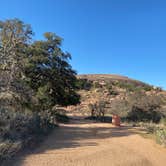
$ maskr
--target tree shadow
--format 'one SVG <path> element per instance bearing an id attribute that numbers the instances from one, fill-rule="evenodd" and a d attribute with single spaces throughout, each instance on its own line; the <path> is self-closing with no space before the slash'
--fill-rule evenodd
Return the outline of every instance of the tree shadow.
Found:
<path id="1" fill-rule="evenodd" d="M 63 149 L 75 148 L 89 146 L 98 146 L 96 139 L 102 139 L 118 137 L 123 137 L 131 135 L 136 133 L 130 131 L 131 127 L 124 126 L 120 127 L 103 127 L 102 125 L 98 126 L 98 123 L 91 121 L 84 120 L 80 120 L 80 122 L 78 118 L 78 120 L 73 120 L 71 123 L 67 124 L 61 124 L 60 127 L 55 129 L 52 134 L 49 135 L 46 140 L 41 143 L 40 147 L 33 150 L 29 150 L 25 152 L 25 154 L 20 157 L 15 158 L 15 161 L 19 160 L 19 164 L 15 164 L 15 166 L 21 166 L 23 162 L 27 155 L 34 154 L 38 154 L 45 153 L 50 154 L 48 153 L 55 153 L 56 155 L 56 150 Z M 89 124 L 93 124 L 92 126 Z"/>

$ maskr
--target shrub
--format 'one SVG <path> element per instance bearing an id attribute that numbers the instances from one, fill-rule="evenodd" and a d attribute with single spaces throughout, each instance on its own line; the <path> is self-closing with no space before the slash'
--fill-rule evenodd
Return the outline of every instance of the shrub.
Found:
<path id="1" fill-rule="evenodd" d="M 92 86 L 92 82 L 86 79 L 77 79 L 76 84 L 76 88 L 80 90 L 80 89 L 89 90 L 90 90 L 90 89 Z"/>
<path id="2" fill-rule="evenodd" d="M 108 104 L 107 101 L 101 100 L 97 102 L 92 104 L 92 103 L 88 105 L 89 109 L 91 112 L 91 116 L 93 117 L 97 117 L 98 119 L 102 118 L 101 119 L 105 116 L 106 110 L 106 105 Z"/>
<path id="3" fill-rule="evenodd" d="M 61 123 L 65 123 L 69 122 L 69 117 L 63 114 L 56 114 L 56 118 L 57 122 Z"/>
<path id="4" fill-rule="evenodd" d="M 143 123 L 139 126 L 143 128 L 147 131 L 148 134 L 153 134 L 155 136 L 156 140 L 156 142 L 162 145 L 166 146 L 166 128 L 162 126 L 159 124 L 158 125 L 154 123 Z"/>
<path id="5" fill-rule="evenodd" d="M 145 85 L 141 88 L 146 91 L 150 91 L 153 90 L 153 86 L 147 85 Z"/>
<path id="6" fill-rule="evenodd" d="M 159 127 L 155 124 L 153 123 L 141 123 L 140 126 L 144 128 L 147 132 L 149 134 L 154 134 Z"/>
<path id="7" fill-rule="evenodd" d="M 166 146 L 166 129 L 162 128 L 164 129 L 160 129 L 156 130 L 155 136 L 156 134 L 156 139 L 158 143 L 163 145 Z"/>
<path id="8" fill-rule="evenodd" d="M 118 91 L 116 91 L 112 89 L 110 89 L 109 92 L 110 95 L 115 96 L 119 95 Z"/>
<path id="9" fill-rule="evenodd" d="M 8 140 L 4 142 L 1 142 L 0 145 L 0 162 L 1 164 L 4 160 L 9 159 L 12 157 L 18 152 L 22 149 L 22 145 L 21 141 L 13 142 Z"/>
<path id="10" fill-rule="evenodd" d="M 106 86 L 107 91 L 108 89 L 109 95 L 110 95 L 114 96 L 119 95 L 118 91 L 114 90 L 112 86 L 112 85 L 107 83 Z"/>
<path id="11" fill-rule="evenodd" d="M 144 109 L 137 106 L 133 106 L 131 112 L 128 113 L 127 119 L 133 121 L 135 121 L 139 122 L 137 121 L 149 122 L 151 121 L 155 123 L 158 123 L 162 117 L 162 115 L 159 111 L 155 110 L 150 110 L 152 109 L 146 110 L 144 110 Z"/>
<path id="12" fill-rule="evenodd" d="M 126 90 L 132 92 L 130 91 L 134 91 L 138 88 L 132 83 L 126 82 L 117 82 L 116 85 L 117 86 L 121 88 L 126 89 Z"/>
<path id="13" fill-rule="evenodd" d="M 151 93 L 153 94 L 149 94 L 139 91 L 141 92 L 136 92 L 128 95 L 127 99 L 126 99 L 128 102 L 128 106 L 129 104 L 130 108 L 128 112 L 127 118 L 130 120 L 137 121 L 144 121 L 142 122 L 151 121 L 157 123 L 161 120 L 161 118 L 165 117 L 163 108 L 161 107 L 165 104 L 164 99 L 162 95 L 158 95 Z"/>
<path id="14" fill-rule="evenodd" d="M 30 144 L 34 143 L 39 139 L 41 135 L 46 135 L 50 130 L 56 126 L 54 122 L 53 124 L 50 120 L 49 114 L 45 113 L 45 114 L 40 113 L 26 112 L 16 112 L 8 110 L 2 109 L 0 111 L 0 160 L 1 162 L 12 157 L 13 156 L 19 151 L 26 146 Z"/>
<path id="15" fill-rule="evenodd" d="M 99 82 L 95 82 L 94 81 L 93 86 L 95 89 L 100 88 L 102 88 L 102 84 L 101 86 Z"/>
<path id="16" fill-rule="evenodd" d="M 160 124 L 164 125 L 165 127 L 166 125 L 166 118 L 164 117 L 160 120 Z"/>

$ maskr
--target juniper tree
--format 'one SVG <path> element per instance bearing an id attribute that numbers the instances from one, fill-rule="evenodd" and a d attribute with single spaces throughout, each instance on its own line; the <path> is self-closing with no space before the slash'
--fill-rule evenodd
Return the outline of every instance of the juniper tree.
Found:
<path id="1" fill-rule="evenodd" d="M 29 48 L 29 53 L 28 57 L 29 63 L 27 63 L 26 71 L 26 75 L 29 79 L 29 84 L 31 88 L 35 90 L 37 97 L 39 100 L 41 104 L 40 106 L 42 106 L 46 109 L 51 107 L 55 105 L 62 105 L 64 106 L 72 104 L 77 104 L 79 101 L 79 97 L 76 93 L 75 91 L 76 85 L 76 73 L 72 68 L 68 61 L 71 57 L 70 53 L 65 53 L 61 48 L 61 44 L 62 40 L 60 37 L 53 33 L 45 33 L 44 35 L 45 39 L 40 41 L 35 41 Z"/>
<path id="2" fill-rule="evenodd" d="M 33 33 L 30 25 L 25 24 L 21 21 L 17 19 L 12 20 L 0 21 L 0 76 L 1 80 L 0 89 L 1 90 L 0 97 L 0 102 L 2 102 L 1 97 L 7 94 L 9 95 L 11 100 L 16 99 L 18 104 L 14 103 L 15 106 L 22 104 L 28 104 L 28 102 L 31 104 L 32 95 L 38 102 L 40 109 L 46 109 L 51 108 L 55 105 L 62 105 L 64 106 L 72 104 L 77 104 L 79 101 L 79 95 L 77 95 L 75 91 L 76 85 L 76 72 L 72 68 L 68 61 L 72 56 L 68 53 L 64 52 L 61 48 L 62 39 L 53 33 L 44 33 L 45 40 L 33 41 L 32 38 Z M 5 98 L 6 102 L 8 100 Z"/>
<path id="3" fill-rule="evenodd" d="M 22 81 L 24 76 L 23 71 L 24 62 L 24 58 L 26 55 L 26 50 L 31 39 L 32 33 L 31 27 L 30 26 L 25 24 L 21 21 L 17 19 L 11 19 L 13 20 L 0 21 L 0 76 L 1 80 L 0 88 L 1 92 L 0 96 L 1 106 L 2 108 L 3 103 L 7 102 L 7 104 L 12 105 L 16 108 L 20 103 L 20 101 L 28 100 L 29 90 L 23 83 Z M 15 103 L 17 100 L 17 104 Z"/>

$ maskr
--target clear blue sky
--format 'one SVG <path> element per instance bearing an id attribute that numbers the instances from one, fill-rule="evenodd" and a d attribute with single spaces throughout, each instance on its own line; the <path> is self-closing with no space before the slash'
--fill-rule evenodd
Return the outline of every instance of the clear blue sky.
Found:
<path id="1" fill-rule="evenodd" d="M 40 39 L 43 32 L 50 31 L 57 33 L 59 36 L 64 37 L 63 48 L 71 53 L 73 58 L 71 63 L 79 74 L 86 73 L 111 73 L 124 75 L 156 85 L 166 88 L 166 6 L 166 0 L 0 0 L 0 19 L 15 18 L 20 18 L 26 23 L 31 24 L 37 38 Z"/>

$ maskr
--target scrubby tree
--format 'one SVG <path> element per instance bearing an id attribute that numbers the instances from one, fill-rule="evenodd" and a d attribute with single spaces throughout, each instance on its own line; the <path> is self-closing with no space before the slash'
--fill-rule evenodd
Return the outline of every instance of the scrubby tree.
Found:
<path id="1" fill-rule="evenodd" d="M 0 21 L 0 142 L 3 146 L 0 149 L 0 163 L 8 158 L 10 158 L 19 150 L 29 145 L 32 140 L 34 141 L 41 136 L 47 134 L 50 130 L 54 128 L 59 121 L 69 121 L 65 114 L 59 113 L 60 112 L 55 105 L 69 105 L 79 103 L 79 96 L 75 93 L 76 83 L 76 73 L 72 68 L 68 61 L 71 57 L 69 53 L 62 52 L 61 43 L 62 39 L 53 33 L 45 33 L 45 40 L 41 41 L 36 41 L 32 40 L 33 33 L 30 26 L 17 19 L 11 19 L 13 20 Z"/>
<path id="2" fill-rule="evenodd" d="M 136 92 L 128 93 L 122 98 L 120 98 L 114 99 L 111 103 L 111 107 L 108 112 L 111 113 L 115 113 L 122 117 L 129 119 L 127 120 L 136 121 L 148 121 L 159 122 L 162 117 L 165 117 L 165 111 L 163 106 L 165 105 L 166 101 L 164 96 L 160 94 L 156 94 L 154 91 L 150 92 L 140 91 L 134 91 Z"/>
<path id="3" fill-rule="evenodd" d="M 130 120 L 139 121 L 148 121 L 159 122 L 162 117 L 165 116 L 164 113 L 165 111 L 162 110 L 162 107 L 165 103 L 165 97 L 162 95 L 158 95 L 151 93 L 152 94 L 147 94 L 142 92 L 138 92 L 129 96 L 128 99 L 131 109 L 129 113 L 128 112 L 128 117 Z"/>
<path id="4" fill-rule="evenodd" d="M 21 21 L 17 19 L 13 19 L 13 20 L 0 21 L 0 69 L 7 72 L 6 73 L 10 76 L 9 77 L 7 84 L 7 87 L 9 90 L 12 83 L 16 77 L 20 77 L 22 72 L 23 66 L 23 58 L 24 56 L 32 35 L 32 31 L 30 25 L 27 25 L 25 24 Z"/>
<path id="5" fill-rule="evenodd" d="M 89 109 L 91 113 L 91 117 L 95 117 L 99 119 L 100 120 L 102 120 L 105 116 L 105 114 L 107 110 L 107 106 L 108 102 L 104 100 L 99 100 L 101 101 L 98 101 L 94 103 L 90 103 L 88 106 Z"/>
<path id="6" fill-rule="evenodd" d="M 24 74 L 23 75 L 24 58 L 26 54 L 26 49 L 28 48 L 30 40 L 32 35 L 32 31 L 30 26 L 17 19 L 13 19 L 13 20 L 0 21 L 0 80 L 1 82 L 0 87 L 1 93 L 0 98 L 1 106 L 2 108 L 3 103 L 8 102 L 5 104 L 11 105 L 17 109 L 21 108 L 20 105 L 27 100 L 29 100 L 30 95 L 29 92 L 30 92 L 28 88 L 23 82 Z"/>
<path id="7" fill-rule="evenodd" d="M 25 72 L 28 79 L 29 79 L 28 82 L 32 89 L 34 89 L 36 93 L 37 98 L 39 99 L 40 103 L 44 108 L 48 108 L 53 106 L 56 105 L 62 105 L 64 106 L 72 104 L 77 104 L 79 101 L 79 95 L 77 95 L 75 91 L 76 85 L 76 73 L 72 68 L 68 61 L 71 57 L 71 55 L 62 51 L 61 46 L 62 39 L 55 34 L 53 33 L 46 33 L 44 34 L 45 40 L 39 41 L 35 41 L 29 48 L 28 57 L 28 63 L 27 63 Z"/>
<path id="8" fill-rule="evenodd" d="M 72 104 L 77 104 L 79 101 L 79 95 L 77 95 L 75 91 L 76 85 L 76 72 L 74 71 L 69 63 L 71 56 L 69 53 L 64 52 L 61 48 L 62 39 L 58 36 L 53 33 L 44 33 L 45 40 L 33 41 L 32 38 L 33 33 L 30 25 L 25 24 L 21 21 L 17 19 L 11 19 L 13 20 L 0 21 L 0 69 L 1 83 L 0 88 L 1 92 L 0 96 L 2 96 L 2 92 L 8 93 L 11 99 L 15 98 L 19 104 L 25 104 L 27 105 L 26 101 L 31 104 L 32 95 L 38 103 L 40 110 L 51 108 L 55 105 L 62 105 L 64 106 Z M 15 106 L 18 105 L 14 103 Z"/>

